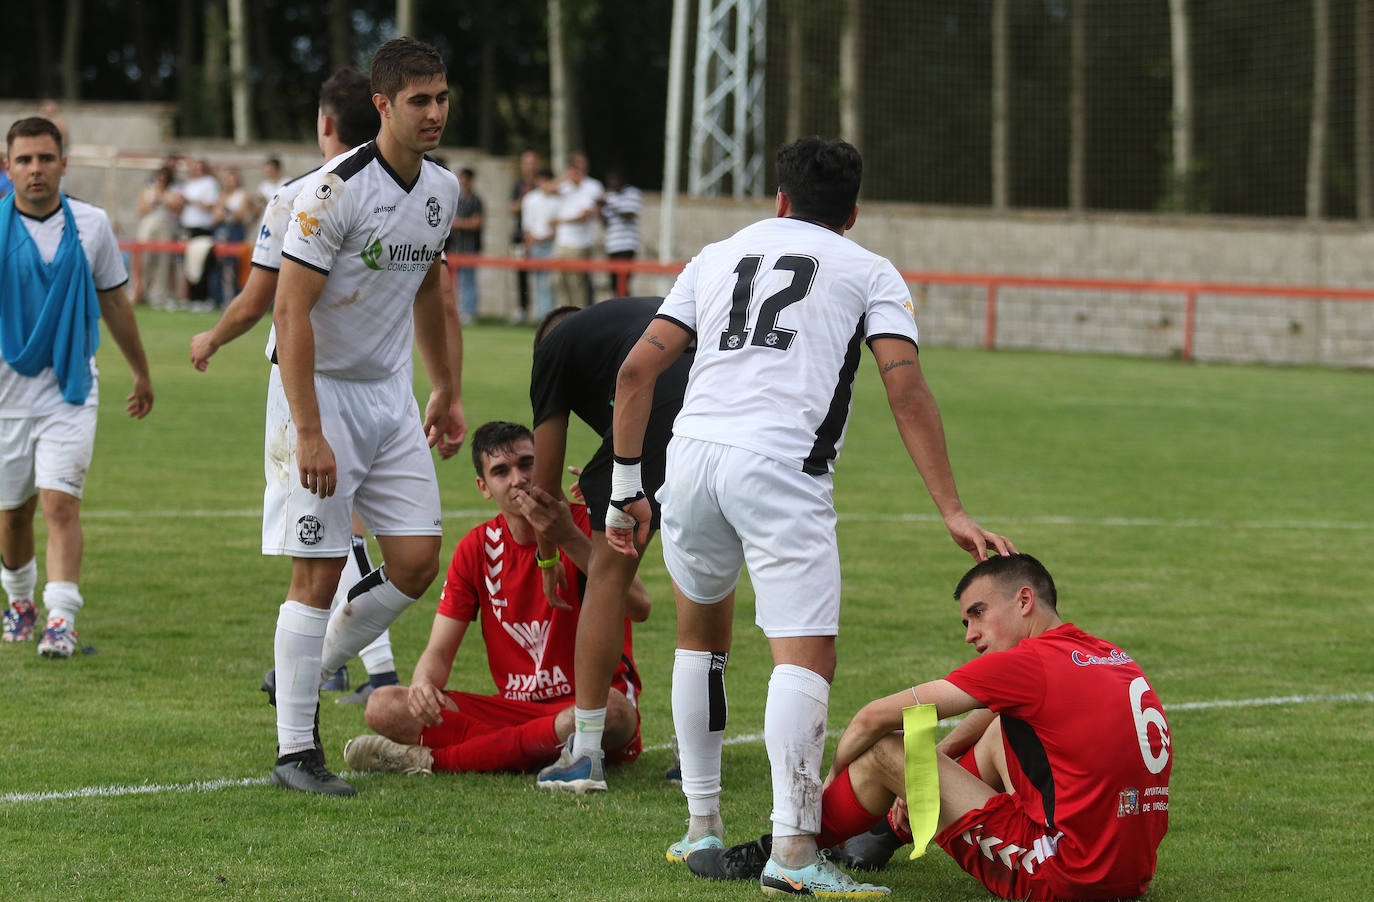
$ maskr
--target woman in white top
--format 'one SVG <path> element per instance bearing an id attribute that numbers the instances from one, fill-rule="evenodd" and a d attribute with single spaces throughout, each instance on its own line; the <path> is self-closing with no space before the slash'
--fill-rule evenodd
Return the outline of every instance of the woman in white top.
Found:
<path id="1" fill-rule="evenodd" d="M 140 190 L 137 200 L 137 212 L 139 216 L 136 234 L 137 241 L 163 241 L 173 239 L 176 220 L 168 204 L 174 191 L 173 184 L 174 171 L 169 167 L 163 167 L 154 175 L 153 179 Z M 173 256 L 164 252 L 150 252 L 142 255 L 141 277 L 136 288 L 135 301 L 162 308 L 173 307 L 173 291 L 170 280 Z"/>

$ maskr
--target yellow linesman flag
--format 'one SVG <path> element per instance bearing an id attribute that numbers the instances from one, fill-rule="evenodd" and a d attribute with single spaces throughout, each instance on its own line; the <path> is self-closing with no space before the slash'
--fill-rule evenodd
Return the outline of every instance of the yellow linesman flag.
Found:
<path id="1" fill-rule="evenodd" d="M 903 708 L 906 798 L 914 847 L 909 858 L 914 859 L 924 855 L 927 846 L 936 834 L 940 805 L 938 767 L 935 748 L 936 710 L 934 704 L 919 704 Z"/>

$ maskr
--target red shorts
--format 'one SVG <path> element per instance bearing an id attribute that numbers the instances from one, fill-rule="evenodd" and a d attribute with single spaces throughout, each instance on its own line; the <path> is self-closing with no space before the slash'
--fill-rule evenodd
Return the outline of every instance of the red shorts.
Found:
<path id="1" fill-rule="evenodd" d="M 474 693 L 446 691 L 462 713 L 495 727 L 517 726 L 558 711 L 567 706 L 558 702 L 538 702 L 508 699 L 498 695 L 481 695 Z M 638 712 L 636 708 L 636 729 L 630 739 L 623 747 L 606 753 L 606 764 L 630 763 L 642 753 L 642 739 L 639 728 Z"/>

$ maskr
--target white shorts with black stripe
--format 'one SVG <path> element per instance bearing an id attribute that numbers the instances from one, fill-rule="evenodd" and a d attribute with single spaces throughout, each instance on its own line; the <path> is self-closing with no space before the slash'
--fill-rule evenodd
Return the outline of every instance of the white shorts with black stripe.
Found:
<path id="1" fill-rule="evenodd" d="M 676 436 L 668 446 L 666 481 L 657 496 L 662 506 L 663 553 L 668 573 L 687 598 L 702 605 L 718 602 L 734 590 L 742 566 L 747 566 L 756 596 L 756 623 L 769 638 L 837 635 L 840 603 L 840 568 L 830 474 L 812 475 L 778 461 L 741 448 Z"/>
<path id="2" fill-rule="evenodd" d="M 442 535 L 440 502 L 434 464 L 424 436 L 408 366 L 387 379 L 372 381 L 339 380 L 316 374 L 314 380 L 323 433 L 335 456 L 338 488 L 330 498 L 320 498 L 302 487 L 295 457 L 296 434 L 277 365 L 272 367 L 266 411 L 265 476 L 262 546 L 263 554 L 310 558 L 344 558 L 350 551 L 351 511 L 355 510 L 373 535 Z"/>

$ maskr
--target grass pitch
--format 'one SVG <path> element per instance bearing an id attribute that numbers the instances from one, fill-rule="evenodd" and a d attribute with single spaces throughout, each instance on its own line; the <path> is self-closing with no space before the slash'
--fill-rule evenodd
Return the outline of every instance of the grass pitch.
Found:
<path id="1" fill-rule="evenodd" d="M 288 562 L 258 555 L 266 325 L 220 352 L 204 375 L 187 364 L 188 337 L 211 324 L 210 316 L 139 311 L 158 401 L 146 422 L 121 415 L 128 372 L 109 338 L 101 349 L 102 409 L 94 468 L 84 506 L 86 548 L 80 633 L 98 652 L 63 662 L 39 659 L 32 645 L 0 647 L 8 696 L 0 730 L 0 832 L 7 850 L 0 899 L 756 899 L 757 886 L 700 882 L 662 857 L 686 818 L 682 796 L 660 780 L 669 762 L 672 602 L 656 547 L 642 569 L 657 609 L 636 634 L 646 751 L 638 764 L 610 772 L 612 792 L 591 798 L 551 797 L 525 775 L 355 776 L 356 799 L 310 798 L 267 785 L 275 740 L 273 715 L 256 686 L 271 662 L 273 626 L 288 578 Z M 1374 493 L 1370 489 L 1374 404 L 1368 372 L 1185 365 L 1166 361 L 925 348 L 921 362 L 940 402 L 963 501 L 977 519 L 1043 559 L 1058 579 L 1064 617 L 1119 644 L 1139 660 L 1169 710 L 1175 756 L 1171 818 L 1150 900 L 1352 900 L 1369 898 L 1374 680 L 1369 662 L 1374 620 L 1367 575 L 1374 548 Z M 871 361 L 865 360 L 836 487 L 846 602 L 830 719 L 833 732 L 866 700 L 945 673 L 968 658 L 950 591 L 970 560 L 950 542 L 896 436 Z M 767 829 L 769 786 L 760 730 L 769 659 L 744 588 L 728 678 L 731 708 L 725 759 L 727 842 L 743 841 Z M 484 323 L 466 332 L 465 403 L 471 427 L 493 417 L 528 421 L 529 331 Z M 880 876 L 898 899 L 951 901 L 989 898 L 937 849 L 920 861 L 898 861 Z M 445 560 L 462 533 L 490 515 L 465 455 L 438 465 L 445 515 Z M 391 631 L 399 668 L 408 679 L 437 606 L 438 584 Z M 321 724 L 331 762 L 341 767 L 343 741 L 364 730 L 360 711 L 324 701 Z M 492 691 L 476 631 L 460 650 L 453 686 Z M 569 461 L 589 457 L 596 437 L 575 426 Z"/>

